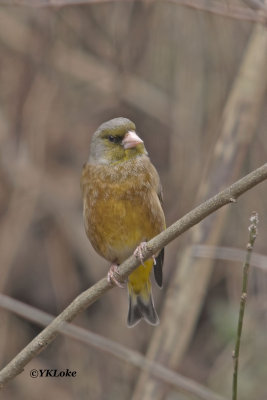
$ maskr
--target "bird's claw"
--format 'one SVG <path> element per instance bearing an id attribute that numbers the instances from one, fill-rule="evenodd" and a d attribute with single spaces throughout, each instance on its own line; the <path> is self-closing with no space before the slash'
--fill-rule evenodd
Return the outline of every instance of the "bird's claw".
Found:
<path id="1" fill-rule="evenodd" d="M 139 259 L 142 265 L 145 266 L 144 263 L 144 259 L 143 252 L 147 250 L 147 243 L 145 242 L 141 242 L 139 246 L 135 249 L 134 253 L 135 257 Z M 153 263 L 153 265 L 156 265 L 156 259 L 154 255 L 152 255 Z"/>
<path id="2" fill-rule="evenodd" d="M 107 279 L 110 284 L 114 283 L 117 286 L 121 288 L 123 288 L 125 287 L 124 284 L 119 281 L 118 280 L 115 275 L 119 276 L 118 266 L 116 264 L 112 264 L 109 270 L 107 275 Z"/>
<path id="3" fill-rule="evenodd" d="M 139 246 L 135 249 L 134 254 L 135 257 L 140 260 L 141 264 L 144 265 L 144 260 L 143 253 L 147 248 L 147 243 L 145 242 L 141 242 Z"/>

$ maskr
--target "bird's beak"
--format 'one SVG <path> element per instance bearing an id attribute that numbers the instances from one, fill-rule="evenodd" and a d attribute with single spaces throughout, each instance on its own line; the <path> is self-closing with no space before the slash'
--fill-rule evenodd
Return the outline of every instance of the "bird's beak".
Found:
<path id="1" fill-rule="evenodd" d="M 125 135 L 123 141 L 122 139 L 122 144 L 124 148 L 124 149 L 128 149 L 136 147 L 138 144 L 143 143 L 143 140 L 135 133 L 137 132 L 132 131 L 128 131 Z"/>

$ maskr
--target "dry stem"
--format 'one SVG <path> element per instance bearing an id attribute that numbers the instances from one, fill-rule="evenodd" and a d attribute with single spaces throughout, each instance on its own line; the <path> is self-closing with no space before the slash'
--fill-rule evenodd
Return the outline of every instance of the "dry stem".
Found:
<path id="1" fill-rule="evenodd" d="M 235 346 L 235 350 L 233 351 L 234 371 L 233 375 L 232 396 L 232 400 L 237 400 L 237 388 L 238 374 L 239 356 L 241 339 L 243 323 L 246 301 L 247 297 L 248 277 L 249 270 L 251 259 L 252 252 L 254 244 L 257 234 L 258 214 L 254 212 L 250 218 L 251 224 L 248 229 L 249 229 L 249 240 L 247 246 L 247 250 L 245 263 L 243 269 L 243 273 L 242 292 L 240 302 L 239 318 L 238 321 L 237 334 Z"/>

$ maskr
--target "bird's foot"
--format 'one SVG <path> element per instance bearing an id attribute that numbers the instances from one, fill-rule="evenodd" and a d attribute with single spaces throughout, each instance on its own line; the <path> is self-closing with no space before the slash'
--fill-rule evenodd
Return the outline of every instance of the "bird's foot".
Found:
<path id="1" fill-rule="evenodd" d="M 107 275 L 107 279 L 110 284 L 114 283 L 117 286 L 121 288 L 123 288 L 125 287 L 124 284 L 119 281 L 116 277 L 116 275 L 119 276 L 118 265 L 116 264 L 112 264 L 109 270 Z"/>
<path id="2" fill-rule="evenodd" d="M 139 259 L 142 265 L 145 266 L 144 263 L 144 261 L 143 252 L 147 250 L 147 242 L 141 242 L 139 246 L 135 249 L 134 253 L 135 257 Z M 153 263 L 153 265 L 156 265 L 156 259 L 154 255 L 152 255 Z"/>

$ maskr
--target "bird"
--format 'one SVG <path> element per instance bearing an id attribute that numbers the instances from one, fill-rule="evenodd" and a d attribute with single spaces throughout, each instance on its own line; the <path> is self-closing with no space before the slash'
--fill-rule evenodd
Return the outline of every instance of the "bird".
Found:
<path id="1" fill-rule="evenodd" d="M 165 218 L 162 206 L 162 188 L 159 176 L 149 157 L 143 141 L 137 133 L 135 124 L 129 119 L 122 117 L 117 117 L 101 124 L 92 136 L 88 161 L 83 165 L 81 180 L 81 186 L 83 202 L 83 216 L 85 231 L 93 247 L 97 253 L 111 263 L 107 280 L 121 286 L 121 284 L 117 279 L 118 266 L 134 253 L 140 261 L 140 265 L 129 275 L 127 283 L 129 304 L 127 324 L 130 328 L 143 319 L 151 325 L 157 325 L 160 321 L 154 305 L 151 286 L 150 274 L 153 268 L 155 280 L 159 287 L 162 287 L 162 270 L 164 258 L 164 248 L 148 260 L 144 261 L 142 255 L 147 242 L 166 228 Z"/>

